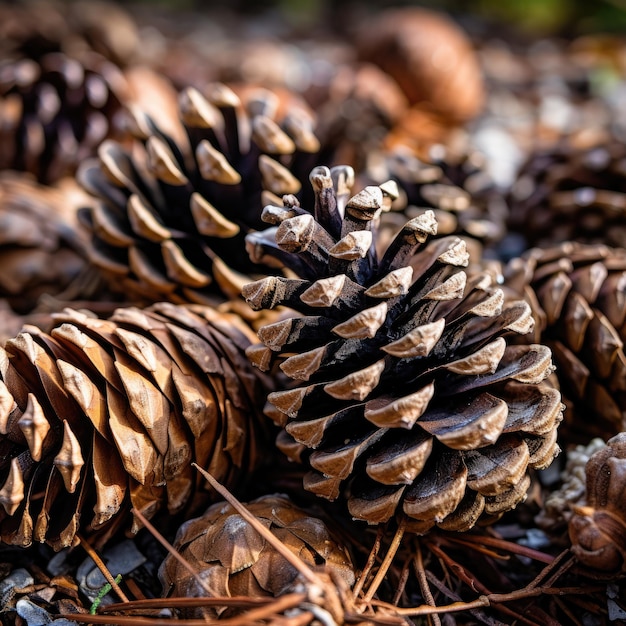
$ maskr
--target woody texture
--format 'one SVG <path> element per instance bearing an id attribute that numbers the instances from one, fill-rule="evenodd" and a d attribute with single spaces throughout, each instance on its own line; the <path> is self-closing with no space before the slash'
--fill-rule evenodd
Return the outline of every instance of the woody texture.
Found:
<path id="1" fill-rule="evenodd" d="M 300 190 L 301 183 L 291 170 L 297 171 L 299 162 L 306 162 L 318 147 L 306 108 L 285 106 L 280 110 L 278 97 L 266 90 L 248 90 L 245 101 L 223 84 L 211 84 L 202 92 L 190 87 L 177 94 L 164 86 L 160 95 L 169 108 L 157 117 L 140 107 L 132 107 L 127 124 L 134 137 L 130 147 L 114 141 L 106 141 L 99 146 L 98 158 L 83 164 L 78 175 L 80 183 L 99 200 L 95 209 L 84 211 L 84 221 L 93 234 L 91 260 L 116 287 L 144 302 L 163 300 L 209 304 L 238 297 L 241 287 L 255 270 L 245 254 L 244 236 L 251 230 L 264 225 L 259 220 L 263 191 L 274 194 L 294 193 Z"/>
<path id="2" fill-rule="evenodd" d="M 243 351 L 250 342 L 248 329 L 238 318 L 203 307 L 190 308 L 164 303 L 146 309 L 120 308 L 106 321 L 70 309 L 56 316 L 56 326 L 47 334 L 31 326 L 6 343 L 0 354 L 0 439 L 3 481 L 0 490 L 0 536 L 5 543 L 23 546 L 44 541 L 57 550 L 75 544 L 78 534 L 96 534 L 95 541 L 102 543 L 119 529 L 135 534 L 142 526 L 128 514 L 131 506 L 150 518 L 163 508 L 171 515 L 204 503 L 211 497 L 199 487 L 199 477 L 190 464 L 196 462 L 231 487 L 257 464 L 264 426 L 257 408 L 267 390 L 265 381 L 248 365 Z"/>
<path id="3" fill-rule="evenodd" d="M 290 381 L 286 388 L 270 393 L 267 412 L 282 429 L 276 444 L 288 457 L 309 467 L 303 487 L 329 500 L 345 499 L 351 516 L 371 523 L 386 522 L 397 514 L 408 517 L 416 531 L 423 532 L 435 525 L 448 530 L 467 530 L 480 520 L 493 520 L 522 500 L 530 481 L 528 469 L 548 466 L 558 451 L 556 433 L 562 410 L 559 392 L 543 382 L 553 369 L 551 352 L 544 344 L 509 345 L 507 337 L 531 331 L 533 324 L 530 306 L 521 300 L 505 300 L 503 290 L 494 285 L 490 273 L 467 274 L 468 255 L 463 241 L 453 236 L 430 241 L 438 226 L 431 210 L 408 222 L 380 256 L 375 252 L 378 220 L 392 199 L 380 187 L 370 186 L 352 195 L 352 169 L 318 167 L 310 173 L 316 199 L 309 212 L 292 196 L 285 196 L 282 206 L 265 206 L 263 219 L 274 227 L 247 237 L 252 258 L 261 260 L 268 256 L 282 260 L 298 278 L 268 277 L 244 286 L 244 297 L 255 310 L 282 305 L 295 312 L 258 330 L 261 343 L 246 350 L 251 361 L 261 370 L 282 372 Z"/>

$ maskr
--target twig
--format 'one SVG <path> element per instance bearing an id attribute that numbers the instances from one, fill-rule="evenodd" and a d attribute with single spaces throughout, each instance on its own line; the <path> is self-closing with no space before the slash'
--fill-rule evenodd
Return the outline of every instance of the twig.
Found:
<path id="1" fill-rule="evenodd" d="M 422 555 L 421 546 L 418 539 L 416 542 L 416 551 L 414 557 L 414 564 L 418 581 L 422 595 L 428 604 L 432 606 L 436 606 L 436 604 L 428 583 L 425 572 Z M 434 626 L 441 626 L 441 622 L 437 615 L 431 616 Z"/>
<path id="2" fill-rule="evenodd" d="M 284 558 L 311 584 L 316 584 L 323 586 L 323 581 L 301 560 L 292 552 L 274 535 L 264 526 L 234 496 L 212 476 L 205 470 L 199 467 L 196 463 L 191 463 L 218 493 L 228 502 L 232 505 L 239 514 Z"/>
<path id="3" fill-rule="evenodd" d="M 476 550 L 481 550 L 481 545 L 497 548 L 544 563 L 551 563 L 554 559 L 554 557 L 528 547 L 519 544 L 494 537 L 486 536 L 469 537 L 440 536 L 436 537 L 444 542 L 458 544 L 469 547 Z M 503 558 L 502 555 L 490 554 L 496 558 Z"/>
<path id="4" fill-rule="evenodd" d="M 395 607 L 400 601 L 400 599 L 405 590 L 409 575 L 412 558 L 409 556 L 405 561 L 402 568 L 401 572 L 401 576 L 399 581 L 398 586 L 393 598 L 392 603 Z"/>
<path id="5" fill-rule="evenodd" d="M 555 583 L 558 578 L 573 565 L 575 559 L 573 555 L 566 549 L 554 558 L 552 562 L 545 567 L 541 571 L 525 588 L 533 588 L 538 585 L 543 581 L 545 586 L 549 586 Z M 552 571 L 556 569 L 556 573 Z M 549 574 L 553 574 L 552 575 L 548 577 Z"/>
<path id="6" fill-rule="evenodd" d="M 356 599 L 361 592 L 365 582 L 377 558 L 384 532 L 384 526 L 380 524 L 377 530 L 377 534 L 373 545 L 371 549 L 365 566 L 359 578 L 353 588 L 353 594 Z"/>
<path id="7" fill-rule="evenodd" d="M 467 610 L 473 608 L 484 607 L 506 602 L 510 602 L 531 597 L 536 597 L 542 595 L 555 595 L 560 596 L 574 594 L 588 594 L 591 590 L 587 587 L 576 587 L 554 588 L 536 587 L 532 589 L 523 589 L 508 593 L 482 595 L 474 601 L 464 602 L 455 602 L 451 604 L 442 606 L 421 605 L 417 607 L 407 608 L 397 608 L 396 610 L 399 615 L 406 615 L 417 616 L 428 615 L 432 613 L 443 613 Z"/>
<path id="8" fill-rule="evenodd" d="M 444 582 L 439 580 L 432 572 L 427 570 L 425 573 L 430 584 L 437 588 L 439 592 L 454 601 L 462 601 L 462 598 L 456 593 L 451 590 Z M 507 626 L 504 623 L 488 615 L 481 609 L 470 609 L 468 612 L 472 615 L 479 621 L 490 626 Z"/>
<path id="9" fill-rule="evenodd" d="M 401 520 L 383 561 L 373 581 L 369 587 L 363 599 L 364 603 L 368 603 L 374 596 L 387 573 L 392 562 L 400 545 L 401 540 L 404 534 L 404 530 L 406 525 L 406 519 L 404 516 Z"/>
<path id="10" fill-rule="evenodd" d="M 77 537 L 79 540 L 80 544 L 97 566 L 111 587 L 123 602 L 127 602 L 128 598 L 121 589 L 109 570 L 101 558 L 93 548 L 81 535 L 77 533 Z"/>
<path id="11" fill-rule="evenodd" d="M 265 606 L 249 610 L 242 615 L 231 618 L 221 619 L 219 621 L 220 626 L 249 626 L 255 621 L 263 620 L 274 614 L 279 614 L 288 609 L 298 606 L 304 602 L 307 597 L 305 593 L 291 593 L 279 597 L 271 603 Z"/>
<path id="12" fill-rule="evenodd" d="M 274 601 L 273 597 L 223 596 L 217 597 L 181 597 L 159 598 L 150 598 L 143 600 L 132 601 L 127 603 L 117 603 L 99 607 L 98 613 L 101 614 L 115 612 L 123 610 L 129 611 L 134 610 L 141 610 L 171 608 L 190 608 L 210 606 L 223 606 L 227 603 L 230 607 L 247 607 L 259 605 L 265 605 Z"/>

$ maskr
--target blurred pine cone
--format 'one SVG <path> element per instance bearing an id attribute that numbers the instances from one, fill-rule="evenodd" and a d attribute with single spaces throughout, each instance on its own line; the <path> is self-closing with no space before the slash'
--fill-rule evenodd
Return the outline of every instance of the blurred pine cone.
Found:
<path id="1" fill-rule="evenodd" d="M 524 235 L 528 247 L 536 246 L 547 247 L 566 241 L 577 241 L 585 243 L 597 243 L 626 248 L 626 146 L 618 140 L 610 140 L 603 143 L 586 147 L 576 147 L 566 142 L 556 147 L 533 154 L 523 166 L 513 187 L 509 198 L 510 210 L 509 228 Z"/>
<path id="2" fill-rule="evenodd" d="M 70 57 L 61 52 L 51 52 L 38 58 L 20 57 L 0 60 L 0 167 L 27 171 L 35 175 L 40 182 L 49 183 L 74 172 L 79 162 L 95 153 L 95 148 L 108 136 L 113 136 L 117 133 L 115 119 L 128 95 L 129 89 L 123 74 L 117 66 L 94 52 L 88 51 L 78 57 Z"/>
<path id="3" fill-rule="evenodd" d="M 138 29 L 131 15 L 118 3 L 95 0 L 78 0 L 69 4 L 52 0 L 28 0 L 18 3 L 3 3 L 0 7 L 0 57 L 16 56 L 37 59 L 48 53 L 59 52 L 72 56 L 90 50 L 102 55 L 117 65 L 126 65 L 132 61 L 139 45 Z"/>
<path id="4" fill-rule="evenodd" d="M 267 381 L 249 366 L 243 351 L 250 344 L 249 332 L 239 318 L 199 306 L 189 308 L 163 303 L 142 311 L 134 308 L 119 309 L 106 321 L 70 309 L 57 316 L 57 325 L 48 335 L 31 326 L 5 344 L 1 359 L 0 428 L 2 451 L 0 501 L 0 536 L 5 543 L 23 546 L 45 541 L 57 550 L 73 544 L 77 532 L 98 533 L 100 542 L 122 527 L 129 528 L 129 508 L 133 506 L 149 518 L 164 506 L 170 514 L 206 503 L 208 494 L 198 487 L 203 483 L 191 465 L 193 460 L 223 482 L 232 485 L 243 475 L 249 475 L 259 458 L 265 428 L 258 414 Z M 138 532 L 137 522 L 129 530 Z"/>
<path id="5" fill-rule="evenodd" d="M 524 337 L 524 341 L 540 342 L 550 347 L 557 367 L 555 372 L 566 406 L 564 421 L 559 432 L 562 441 L 586 443 L 593 437 L 607 438 L 626 429 L 626 355 L 624 351 L 624 341 L 626 334 L 626 250 L 598 245 L 588 245 L 569 242 L 546 249 L 536 248 L 509 262 L 504 271 L 505 286 L 517 296 L 522 296 L 530 303 L 535 321 L 534 334 Z"/>
<path id="6" fill-rule="evenodd" d="M 167 300 L 177 302 L 211 303 L 239 297 L 241 286 L 250 275 L 270 268 L 255 268 L 245 253 L 244 235 L 251 230 L 263 226 L 260 218 L 263 190 L 272 194 L 296 193 L 302 187 L 297 173 L 308 165 L 319 144 L 312 133 L 312 119 L 306 107 L 292 100 L 282 101 L 266 90 L 246 90 L 241 99 L 231 89 L 221 84 L 207 86 L 205 95 L 190 87 L 180 93 L 179 112 L 159 120 L 135 110 L 132 127 L 135 139 L 129 148 L 108 140 L 99 147 L 98 160 L 90 160 L 81 167 L 78 177 L 83 186 L 99 199 L 96 208 L 83 216 L 93 232 L 92 261 L 110 281 L 113 288 L 148 301 Z"/>
<path id="7" fill-rule="evenodd" d="M 373 64 L 365 63 L 357 64 L 341 64 L 328 79 L 323 90 L 319 89 L 312 104 L 319 117 L 317 132 L 321 143 L 320 160 L 333 164 L 348 164 L 358 170 L 365 169 L 369 161 L 382 151 L 386 136 L 407 109 L 406 97 L 394 80 Z"/>
<path id="8" fill-rule="evenodd" d="M 498 248 L 507 233 L 506 224 L 508 209 L 504 195 L 498 188 L 486 168 L 485 158 L 480 152 L 467 150 L 456 153 L 440 145 L 432 148 L 428 160 L 421 160 L 410 150 L 399 145 L 387 152 L 379 167 L 370 169 L 369 177 L 379 184 L 388 179 L 397 182 L 400 198 L 392 204 L 392 210 L 381 215 L 382 245 L 404 226 L 406 221 L 424 213 L 428 209 L 432 209 L 438 224 L 436 236 L 458 235 L 467 242 L 471 263 L 479 263 L 487 253 L 498 258 Z"/>
<path id="9" fill-rule="evenodd" d="M 360 59 L 377 65 L 398 83 L 407 97 L 410 104 L 434 113 L 450 123 L 464 123 L 476 116 L 482 108 L 485 96 L 480 66 L 471 42 L 462 29 L 443 13 L 418 7 L 403 7 L 383 11 L 366 19 L 358 34 L 356 45 Z"/>
<path id="10" fill-rule="evenodd" d="M 14 310 L 24 314 L 35 307 L 40 297 L 45 294 L 55 295 L 66 289 L 79 274 L 87 268 L 88 233 L 81 227 L 77 219 L 78 209 L 88 201 L 88 197 L 72 179 L 66 179 L 53 187 L 41 185 L 34 182 L 31 176 L 16 172 L 3 172 L 0 176 L 0 264 L 2 268 L 0 275 L 0 297 L 5 298 Z"/>
<path id="11" fill-rule="evenodd" d="M 225 599 L 224 607 L 196 609 L 189 617 L 206 618 L 226 617 L 242 611 L 232 607 L 228 608 L 228 597 L 243 596 L 250 598 L 277 597 L 289 591 L 297 580 L 299 572 L 230 505 L 222 502 L 212 505 L 202 516 L 185 522 L 177 532 L 174 547 L 193 568 L 212 593 L 208 597 L 221 597 Z M 355 583 L 355 573 L 347 552 L 332 536 L 324 522 L 294 505 L 285 495 L 265 495 L 245 505 L 247 509 L 307 566 L 325 566 L 326 570 L 341 578 L 347 588 Z M 207 592 L 182 564 L 169 554 L 160 566 L 159 575 L 165 595 L 172 597 L 207 597 Z"/>
<path id="12" fill-rule="evenodd" d="M 549 349 L 543 345 L 521 346 L 507 345 L 507 335 L 528 332 L 533 324 L 529 305 L 520 301 L 507 301 L 487 274 L 466 275 L 468 257 L 464 242 L 452 236 L 428 242 L 438 229 L 432 210 L 408 222 L 382 255 L 376 254 L 376 226 L 387 201 L 381 187 L 367 187 L 350 199 L 350 170 L 317 167 L 310 177 L 316 193 L 314 216 L 298 206 L 294 197 L 284 197 L 284 207 L 269 206 L 264 209 L 264 219 L 279 226 L 248 236 L 252 257 L 276 256 L 301 278 L 268 277 L 245 286 L 243 293 L 253 310 L 284 305 L 302 313 L 261 328 L 258 334 L 263 343 L 246 350 L 251 361 L 264 371 L 278 364 L 283 373 L 294 381 L 291 387 L 269 394 L 269 415 L 284 428 L 277 443 L 288 456 L 313 468 L 305 479 L 305 488 L 330 500 L 345 495 L 352 517 L 382 523 L 401 511 L 414 520 L 415 531 L 423 532 L 435 524 L 450 530 L 467 530 L 479 519 L 495 518 L 524 498 L 529 482 L 527 467 L 546 467 L 557 453 L 556 426 L 561 418 L 560 394 L 542 382 L 553 369 Z"/>

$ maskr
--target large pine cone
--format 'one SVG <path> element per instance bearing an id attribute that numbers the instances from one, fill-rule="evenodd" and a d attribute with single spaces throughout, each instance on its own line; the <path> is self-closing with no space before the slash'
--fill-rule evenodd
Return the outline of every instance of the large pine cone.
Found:
<path id="1" fill-rule="evenodd" d="M 150 301 L 162 300 L 205 303 L 239 296 L 241 286 L 250 273 L 257 272 L 245 253 L 244 235 L 252 229 L 262 226 L 260 219 L 263 190 L 278 194 L 298 192 L 301 184 L 295 174 L 319 147 L 311 131 L 312 120 L 304 107 L 287 104 L 285 109 L 273 94 L 264 90 L 245 93 L 245 106 L 232 90 L 221 84 L 208 86 L 205 95 L 190 87 L 180 93 L 180 121 L 172 116 L 162 122 L 140 113 L 135 114 L 133 128 L 135 140 L 130 150 L 112 141 L 103 142 L 99 150 L 99 159 L 86 162 L 77 176 L 83 185 L 101 201 L 87 217 L 93 232 L 92 262 L 111 280 L 112 286 Z"/>
<path id="2" fill-rule="evenodd" d="M 625 249 L 568 242 L 548 249 L 536 248 L 509 262 L 504 272 L 505 284 L 518 296 L 523 296 L 530 303 L 536 322 L 532 341 L 539 341 L 551 347 L 557 368 L 556 373 L 566 407 L 564 424 L 560 430 L 561 439 L 585 444 L 594 436 L 605 438 L 626 430 L 626 355 L 624 349 L 626 334 L 626 253 Z"/>
<path id="3" fill-rule="evenodd" d="M 77 531 L 98 532 L 103 541 L 122 525 L 128 527 L 128 511 L 131 505 L 150 518 L 164 505 L 173 514 L 200 498 L 202 480 L 191 466 L 193 460 L 221 481 L 231 485 L 243 474 L 249 474 L 258 458 L 264 427 L 257 414 L 266 388 L 258 372 L 249 366 L 243 351 L 250 342 L 246 328 L 236 316 L 222 316 L 205 307 L 190 308 L 164 303 L 142 311 L 133 308 L 119 309 L 106 321 L 69 310 L 58 316 L 58 324 L 48 335 L 31 326 L 7 342 L 0 358 L 0 444 L 2 451 L 0 490 L 0 536 L 4 542 L 23 546 L 45 541 L 56 549 L 71 545 Z M 129 531 L 139 530 L 136 522 Z"/>
<path id="4" fill-rule="evenodd" d="M 86 195 L 71 178 L 53 187 L 40 185 L 34 182 L 30 176 L 15 172 L 6 172 L 0 175 L 0 289 L 0 297 L 5 298 L 15 311 L 25 313 L 33 309 L 43 294 L 57 294 L 65 289 L 87 266 L 88 233 L 80 226 L 77 217 L 78 208 L 87 201 Z"/>
<path id="5" fill-rule="evenodd" d="M 58 180 L 62 175 L 73 174 L 80 161 L 93 154 L 104 138 L 117 132 L 115 119 L 128 95 L 128 86 L 122 72 L 114 64 L 92 51 L 88 51 L 75 58 L 60 52 L 53 52 L 36 59 L 23 57 L 0 61 L 0 167 L 27 171 L 35 175 L 40 182 L 48 183 Z"/>
<path id="6" fill-rule="evenodd" d="M 608 140 L 600 144 L 587 147 L 576 147 L 566 142 L 556 147 L 533 154 L 522 167 L 509 198 L 510 210 L 510 229 L 525 235 L 528 247 L 537 246 L 547 247 L 565 241 L 577 241 L 585 243 L 601 243 L 613 246 L 626 247 L 626 146 L 620 141 Z"/>
<path id="7" fill-rule="evenodd" d="M 505 199 L 487 170 L 484 156 L 476 151 L 461 151 L 458 155 L 440 145 L 431 149 L 429 160 L 421 160 L 411 151 L 401 146 L 397 146 L 386 154 L 384 161 L 379 168 L 370 170 L 370 176 L 378 184 L 389 178 L 398 184 L 400 199 L 392 205 L 392 210 L 381 217 L 382 227 L 393 232 L 399 231 L 407 220 L 423 213 L 425 209 L 432 209 L 438 222 L 437 236 L 456 235 L 466 239 L 472 263 L 478 263 L 489 250 L 495 256 L 497 247 L 506 234 L 506 222 L 508 211 Z"/>
<path id="8" fill-rule="evenodd" d="M 283 428 L 277 444 L 291 458 L 307 464 L 313 469 L 305 478 L 305 488 L 330 500 L 345 495 L 352 516 L 373 523 L 386 521 L 400 510 L 415 521 L 415 528 L 421 532 L 436 524 L 449 530 L 471 528 L 480 517 L 496 517 L 524 498 L 529 481 L 527 467 L 546 467 L 557 453 L 556 426 L 561 418 L 560 394 L 542 382 L 553 369 L 550 350 L 543 345 L 521 346 L 507 345 L 507 335 L 528 332 L 533 325 L 529 305 L 520 301 L 504 302 L 503 293 L 485 273 L 469 276 L 461 269 L 469 263 L 464 242 L 454 236 L 428 242 L 438 225 L 431 210 L 409 221 L 381 256 L 376 255 L 376 225 L 386 200 L 381 187 L 368 187 L 350 199 L 344 170 L 330 171 L 322 166 L 310 174 L 316 193 L 314 216 L 299 207 L 294 197 L 285 197 L 283 207 L 267 206 L 263 218 L 280 226 L 249 237 L 251 253 L 258 259 L 271 254 L 283 260 L 300 278 L 269 277 L 246 286 L 243 293 L 253 309 L 285 305 L 301 313 L 259 329 L 262 343 L 246 351 L 254 364 L 265 370 L 276 364 L 294 382 L 291 388 L 269 394 L 270 414 Z"/>
<path id="9" fill-rule="evenodd" d="M 227 609 L 228 598 L 232 596 L 258 597 L 279 596 L 287 592 L 297 580 L 299 572 L 229 504 L 215 503 L 200 517 L 185 522 L 177 532 L 174 547 L 194 569 L 212 592 L 211 596 L 225 598 L 225 606 L 218 609 L 204 608 L 194 612 L 195 617 L 224 617 L 237 611 L 233 608 Z M 347 553 L 332 536 L 324 522 L 294 505 L 285 495 L 265 495 L 245 505 L 247 509 L 307 566 L 324 566 L 345 581 L 347 587 L 355 582 L 355 573 Z M 172 555 L 168 555 L 158 571 L 165 595 L 177 597 L 205 597 L 207 593 L 185 567 Z"/>

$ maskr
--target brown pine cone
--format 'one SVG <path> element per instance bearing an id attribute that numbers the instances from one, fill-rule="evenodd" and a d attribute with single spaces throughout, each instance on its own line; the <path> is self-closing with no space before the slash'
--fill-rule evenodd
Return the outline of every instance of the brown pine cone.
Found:
<path id="1" fill-rule="evenodd" d="M 418 216 L 428 209 L 432 209 L 438 222 L 437 236 L 457 235 L 466 240 L 472 263 L 478 263 L 487 252 L 497 257 L 497 247 L 506 235 L 506 223 L 508 208 L 503 194 L 487 171 L 484 156 L 477 151 L 462 151 L 456 154 L 440 145 L 431 149 L 428 160 L 421 160 L 412 151 L 401 146 L 397 146 L 388 152 L 379 167 L 370 171 L 370 178 L 379 184 L 388 179 L 395 181 L 399 187 L 400 199 L 392 205 L 392 210 L 381 217 L 382 228 L 389 231 L 384 240 L 399 231 L 407 220 Z"/>
<path id="2" fill-rule="evenodd" d="M 93 233 L 92 261 L 119 291 L 148 301 L 167 300 L 177 302 L 212 303 L 239 296 L 242 283 L 264 268 L 255 268 L 246 255 L 244 237 L 247 232 L 263 225 L 260 219 L 263 191 L 279 194 L 297 192 L 302 185 L 295 174 L 318 148 L 307 109 L 287 102 L 287 110 L 271 92 L 260 90 L 244 93 L 244 104 L 229 87 L 213 83 L 203 95 L 192 87 L 182 91 L 179 99 L 180 121 L 172 115 L 160 121 L 136 111 L 131 130 L 136 137 L 130 149 L 109 140 L 99 147 L 99 159 L 86 162 L 78 173 L 79 180 L 99 201 L 95 209 L 84 214 Z"/>
<path id="3" fill-rule="evenodd" d="M 331 500 L 344 495 L 352 516 L 373 523 L 386 521 L 400 510 L 415 521 L 414 528 L 421 533 L 436 524 L 446 529 L 466 530 L 482 519 L 497 517 L 524 498 L 529 482 L 527 467 L 546 467 L 557 453 L 556 426 L 561 418 L 560 394 L 542 382 L 553 369 L 550 350 L 543 345 L 521 346 L 507 345 L 507 335 L 528 332 L 533 324 L 529 305 L 520 301 L 504 302 L 504 295 L 487 274 L 466 275 L 468 257 L 463 240 L 451 237 L 428 241 L 438 228 L 432 210 L 408 222 L 382 255 L 376 254 L 376 226 L 386 201 L 382 188 L 369 186 L 351 198 L 346 169 L 319 167 L 310 176 L 316 194 L 314 216 L 298 206 L 294 197 L 284 197 L 284 207 L 266 206 L 263 216 L 278 227 L 248 237 L 252 257 L 276 256 L 300 278 L 269 277 L 245 286 L 243 294 L 254 310 L 284 305 L 301 313 L 259 329 L 261 344 L 246 350 L 252 362 L 265 371 L 276 364 L 293 382 L 292 387 L 269 394 L 270 416 L 283 427 L 277 444 L 289 457 L 313 468 L 305 479 L 305 488 Z"/>
<path id="4" fill-rule="evenodd" d="M 482 108 L 485 96 L 483 82 L 478 59 L 466 34 L 446 14 L 417 7 L 403 7 L 385 11 L 369 17 L 361 29 L 356 44 L 360 59 L 378 65 L 400 85 L 411 105 L 416 105 L 435 113 L 452 123 L 463 123 L 475 117 Z"/>
<path id="5" fill-rule="evenodd" d="M 95 153 L 96 147 L 107 137 L 117 133 L 115 119 L 128 95 L 128 86 L 120 68 L 94 52 L 88 51 L 78 57 L 71 57 L 61 52 L 51 52 L 38 58 L 18 57 L 0 62 L 0 167 L 27 171 L 35 175 L 40 182 L 49 183 L 74 172 L 80 162 Z"/>
<path id="6" fill-rule="evenodd" d="M 626 431 L 608 440 L 606 447 L 592 455 L 586 466 L 586 503 L 582 506 L 573 506 L 574 515 L 569 520 L 569 533 L 572 543 L 572 551 L 583 565 L 596 571 L 596 575 L 614 577 L 616 573 L 626 574 Z"/>
<path id="7" fill-rule="evenodd" d="M 298 571 L 229 504 L 222 502 L 213 505 L 200 517 L 185 522 L 177 532 L 174 548 L 189 563 L 213 593 L 208 597 L 222 597 L 226 601 L 223 607 L 198 609 L 186 617 L 209 618 L 225 617 L 241 611 L 233 607 L 228 608 L 228 597 L 243 596 L 250 598 L 277 597 L 291 590 L 298 578 Z M 294 505 L 285 495 L 265 495 L 245 505 L 247 509 L 307 566 L 325 566 L 327 571 L 342 579 L 347 588 L 355 583 L 355 573 L 348 554 L 332 536 L 324 522 Z M 159 567 L 159 574 L 164 594 L 169 597 L 206 597 L 207 592 L 181 563 L 170 553 Z"/>
<path id="8" fill-rule="evenodd" d="M 322 147 L 319 158 L 331 163 L 346 163 L 359 170 L 364 170 L 368 163 L 382 151 L 386 136 L 407 109 L 406 97 L 393 79 L 373 64 L 365 63 L 358 64 L 352 63 L 338 66 L 325 85 L 323 92 L 315 94 L 317 102 L 313 105 L 318 114 L 319 120 L 317 131 Z"/>
<path id="9" fill-rule="evenodd" d="M 129 524 L 129 508 L 133 506 L 149 518 L 164 506 L 170 514 L 207 502 L 207 493 L 200 488 L 202 480 L 191 466 L 193 461 L 230 486 L 253 469 L 258 459 L 265 426 L 258 416 L 267 381 L 250 367 L 244 354 L 250 332 L 237 316 L 221 315 L 206 307 L 184 307 L 162 302 L 143 311 L 132 308 L 119 309 L 106 321 L 70 309 L 57 316 L 57 326 L 47 335 L 31 326 L 5 344 L 0 361 L 0 444 L 2 448 L 0 502 L 0 536 L 4 542 L 24 546 L 44 541 L 56 549 L 72 545 L 77 532 L 98 533 L 102 542 L 122 526 L 135 534 L 138 523 Z"/>
<path id="10" fill-rule="evenodd" d="M 88 234 L 79 223 L 77 217 L 78 209 L 88 201 L 87 196 L 72 179 L 66 179 L 53 187 L 40 185 L 34 182 L 31 176 L 16 172 L 5 172 L 0 175 L 0 267 L 0 297 L 5 299 L 16 312 L 25 313 L 33 309 L 43 294 L 55 295 L 66 289 L 79 274 L 87 268 L 87 256 Z"/>
<path id="11" fill-rule="evenodd" d="M 585 147 L 576 147 L 566 142 L 556 147 L 533 154 L 522 167 L 509 197 L 510 213 L 509 227 L 512 231 L 521 233 L 527 240 L 527 247 L 537 246 L 548 247 L 567 241 L 578 241 L 584 243 L 599 243 L 619 247 L 626 247 L 626 147 L 622 141 L 608 140 L 603 143 Z"/>
<path id="12" fill-rule="evenodd" d="M 0 5 L 0 55 L 4 58 L 14 55 L 34 59 L 51 52 L 62 52 L 71 56 L 90 50 L 97 52 L 118 65 L 125 65 L 132 61 L 139 43 L 138 29 L 131 15 L 118 3 L 95 0 L 79 0 L 70 4 L 48 0 L 29 0 L 21 3 L 4 3 Z"/>
<path id="13" fill-rule="evenodd" d="M 626 355 L 623 347 L 626 334 L 626 249 L 570 243 L 546 249 L 536 248 L 509 262 L 504 271 L 505 286 L 518 297 L 523 296 L 530 304 L 536 321 L 534 334 L 522 339 L 542 343 L 550 347 L 557 367 L 555 372 L 566 406 L 563 423 L 559 431 L 563 442 L 586 443 L 593 437 L 607 438 L 626 429 Z"/>

